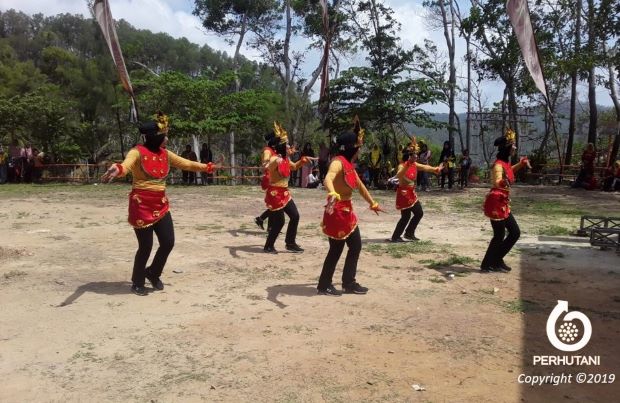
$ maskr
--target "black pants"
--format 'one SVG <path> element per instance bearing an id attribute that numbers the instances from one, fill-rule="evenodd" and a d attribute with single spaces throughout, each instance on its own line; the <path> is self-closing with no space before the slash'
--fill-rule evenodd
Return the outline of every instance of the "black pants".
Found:
<path id="1" fill-rule="evenodd" d="M 265 247 L 274 247 L 277 238 L 285 222 L 284 213 L 289 217 L 289 222 L 286 233 L 285 242 L 288 245 L 296 243 L 297 228 L 298 226 L 300 216 L 294 201 L 291 199 L 284 208 L 276 211 L 269 212 L 270 228 Z"/>
<path id="2" fill-rule="evenodd" d="M 448 177 L 448 188 L 451 189 L 453 185 L 454 179 L 454 168 L 448 168 L 446 173 L 443 169 L 441 172 L 441 176 L 440 183 L 442 189 L 444 188 L 446 176 Z"/>
<path id="3" fill-rule="evenodd" d="M 168 257 L 174 246 L 175 238 L 172 218 L 169 211 L 162 219 L 152 226 L 140 229 L 134 229 L 138 242 L 138 249 L 135 256 L 132 278 L 133 285 L 144 286 L 146 275 L 146 267 L 153 245 L 153 233 L 156 234 L 159 244 L 158 248 L 149 269 L 149 277 L 156 279 L 160 277 Z"/>
<path id="4" fill-rule="evenodd" d="M 419 223 L 423 216 L 423 210 L 420 202 L 418 200 L 412 207 L 405 209 L 401 209 L 401 217 L 397 224 L 392 236 L 392 239 L 400 238 L 404 230 L 406 236 L 411 236 L 415 235 L 415 231 Z M 413 218 L 411 217 L 413 213 Z"/>
<path id="5" fill-rule="evenodd" d="M 344 240 L 336 240 L 329 237 L 329 243 L 330 247 L 323 266 L 319 280 L 318 289 L 323 290 L 332 284 L 332 279 L 339 259 L 346 243 L 348 250 L 345 262 L 342 277 L 342 283 L 344 287 L 355 283 L 356 277 L 357 265 L 362 245 L 359 227 L 357 227 L 351 235 Z"/>
<path id="6" fill-rule="evenodd" d="M 462 168 L 460 172 L 460 176 L 459 181 L 461 188 L 466 187 L 468 186 L 469 168 Z"/>
<path id="7" fill-rule="evenodd" d="M 491 220 L 491 224 L 493 229 L 493 237 L 481 264 L 481 268 L 489 267 L 493 267 L 503 261 L 504 258 L 516 243 L 520 236 L 520 229 L 512 213 L 506 219 L 497 221 L 498 220 Z M 505 237 L 506 230 L 508 231 L 508 235 Z"/>

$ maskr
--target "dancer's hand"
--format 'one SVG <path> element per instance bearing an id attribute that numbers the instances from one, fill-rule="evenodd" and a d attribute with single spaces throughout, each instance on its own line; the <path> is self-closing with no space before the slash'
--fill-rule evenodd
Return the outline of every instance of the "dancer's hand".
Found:
<path id="1" fill-rule="evenodd" d="M 379 215 L 379 212 L 383 212 L 385 213 L 386 211 L 382 209 L 379 205 L 379 203 L 375 202 L 370 207 L 371 210 L 375 212 L 375 214 Z"/>
<path id="2" fill-rule="evenodd" d="M 328 197 L 330 198 L 330 201 L 340 201 L 341 199 L 341 198 L 340 194 L 334 191 L 328 193 Z"/>
<path id="3" fill-rule="evenodd" d="M 527 156 L 523 156 L 525 157 L 521 157 L 520 162 L 522 164 L 524 164 L 527 168 L 532 169 L 531 165 L 530 164 L 529 160 Z"/>
<path id="4" fill-rule="evenodd" d="M 110 182 L 120 174 L 120 171 L 117 165 L 118 164 L 112 164 L 108 169 L 101 178 L 102 183 L 108 183 Z"/>
<path id="5" fill-rule="evenodd" d="M 442 164 L 441 162 L 437 168 L 436 167 L 435 174 L 438 175 L 439 175 L 444 168 L 444 166 L 443 161 Z"/>

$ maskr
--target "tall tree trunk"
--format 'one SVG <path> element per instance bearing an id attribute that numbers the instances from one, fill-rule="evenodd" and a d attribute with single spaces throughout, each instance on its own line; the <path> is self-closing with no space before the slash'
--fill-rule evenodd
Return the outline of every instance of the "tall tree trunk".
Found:
<path id="1" fill-rule="evenodd" d="M 579 68 L 575 65 L 573 65 L 573 70 L 571 73 L 571 87 L 570 110 L 570 118 L 565 158 L 565 165 L 570 165 L 572 158 L 572 152 L 574 137 L 576 129 L 576 104 L 578 96 L 577 90 L 578 74 Z M 582 0 L 577 0 L 576 9 L 576 18 L 574 40 L 574 53 L 572 63 L 576 64 L 579 58 L 581 42 L 581 16 Z"/>
<path id="2" fill-rule="evenodd" d="M 616 115 L 616 133 L 614 137 L 613 145 L 608 160 L 608 165 L 611 165 L 617 158 L 619 148 L 620 144 L 620 101 L 618 97 L 616 82 L 617 81 L 615 67 L 612 62 L 612 61 L 608 56 L 608 71 L 609 77 L 610 95 L 613 102 Z"/>
<path id="3" fill-rule="evenodd" d="M 450 16 L 450 21 L 448 18 L 447 11 L 445 5 L 444 0 L 438 0 L 438 4 L 441 12 L 445 38 L 449 56 L 449 77 L 448 81 L 449 91 L 448 97 L 449 115 L 448 127 L 449 133 L 449 139 L 451 147 L 454 151 L 454 132 L 456 128 L 455 115 L 455 102 L 456 76 L 454 38 L 454 8 L 452 2 L 454 0 L 449 0 Z"/>
<path id="4" fill-rule="evenodd" d="M 290 109 L 290 84 L 292 79 L 291 76 L 291 61 L 289 56 L 290 50 L 290 41 L 292 33 L 291 0 L 286 0 L 285 4 L 286 24 L 286 30 L 285 37 L 283 45 L 283 61 L 285 68 L 284 99 L 285 97 L 285 110 L 287 113 Z"/>
<path id="5" fill-rule="evenodd" d="M 589 119 L 588 142 L 594 144 L 596 148 L 597 132 L 598 114 L 596 102 L 596 90 L 595 63 L 591 59 L 588 71 L 588 89 L 589 111 Z M 588 49 L 589 57 L 593 59 L 596 48 L 596 38 L 597 38 L 595 17 L 594 0 L 588 0 Z"/>
<path id="6" fill-rule="evenodd" d="M 235 92 L 237 93 L 241 91 L 241 81 L 239 76 L 240 62 L 240 48 L 243 43 L 245 35 L 247 31 L 247 15 L 243 14 L 242 23 L 238 41 L 236 47 L 233 62 L 233 68 L 235 80 Z M 235 131 L 231 130 L 229 136 L 230 146 L 229 144 L 230 158 L 231 173 L 232 179 L 232 184 L 236 183 L 234 178 L 236 175 L 236 171 L 235 166 L 236 166 L 235 143 Z"/>
<path id="7" fill-rule="evenodd" d="M 470 42 L 471 38 L 468 34 L 465 39 L 466 39 L 466 46 L 467 68 L 467 110 L 466 133 L 466 146 L 468 150 L 470 150 L 471 144 L 471 122 L 470 118 L 472 97 L 471 90 L 471 71 Z"/>

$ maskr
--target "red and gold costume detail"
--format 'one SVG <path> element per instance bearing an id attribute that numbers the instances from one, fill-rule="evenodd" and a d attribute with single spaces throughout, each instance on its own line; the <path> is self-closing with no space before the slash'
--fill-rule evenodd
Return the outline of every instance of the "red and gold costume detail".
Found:
<path id="1" fill-rule="evenodd" d="M 139 145 L 129 151 L 124 161 L 116 165 L 119 170 L 118 177 L 123 177 L 130 173 L 132 174 L 132 190 L 129 196 L 129 211 L 128 222 L 135 228 L 144 228 L 154 224 L 164 217 L 169 210 L 169 202 L 165 193 L 166 179 L 170 171 L 170 166 L 184 170 L 197 172 L 213 170 L 214 164 L 204 164 L 187 160 L 168 150 L 161 148 L 155 153 L 141 145 Z"/>
<path id="2" fill-rule="evenodd" d="M 440 169 L 427 165 L 421 164 L 414 162 L 407 161 L 398 165 L 397 176 L 400 184 L 397 188 L 396 203 L 396 210 L 406 209 L 412 207 L 418 200 L 416 192 L 416 182 L 418 170 L 425 172 L 437 174 Z"/>
<path id="3" fill-rule="evenodd" d="M 287 158 L 282 158 L 278 155 L 273 155 L 270 159 L 269 163 L 267 167 L 268 172 L 269 184 L 266 190 L 265 200 L 266 206 L 270 211 L 276 211 L 285 207 L 292 198 L 288 186 L 289 178 L 291 170 L 297 170 L 308 161 L 305 157 L 294 163 Z"/>
<path id="4" fill-rule="evenodd" d="M 330 196 L 335 196 L 336 201 L 329 203 L 329 199 L 325 209 L 321 225 L 324 234 L 333 239 L 339 240 L 343 240 L 353 233 L 357 227 L 358 220 L 357 216 L 353 210 L 351 199 L 353 190 L 357 189 L 362 196 L 371 206 L 371 208 L 378 208 L 378 204 L 373 200 L 351 163 L 342 156 L 337 156 L 331 162 L 324 182 L 325 186 L 328 191 Z"/>
<path id="5" fill-rule="evenodd" d="M 491 183 L 492 187 L 489 193 L 486 197 L 483 208 L 485 215 L 492 220 L 505 220 L 510 214 L 510 187 L 515 181 L 514 173 L 527 165 L 527 158 L 522 158 L 519 163 L 512 166 L 507 162 L 499 160 L 495 160 L 491 173 Z"/>

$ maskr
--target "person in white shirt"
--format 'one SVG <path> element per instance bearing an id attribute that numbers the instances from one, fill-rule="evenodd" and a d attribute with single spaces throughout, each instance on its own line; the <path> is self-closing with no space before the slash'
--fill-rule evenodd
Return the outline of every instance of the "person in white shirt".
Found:
<path id="1" fill-rule="evenodd" d="M 318 169 L 314 168 L 310 173 L 308 176 L 308 181 L 307 188 L 318 188 L 320 181 L 317 174 L 318 173 Z"/>

